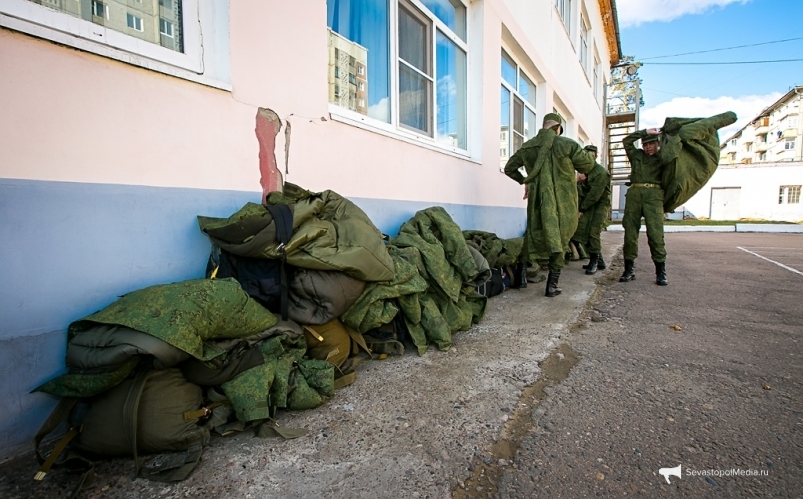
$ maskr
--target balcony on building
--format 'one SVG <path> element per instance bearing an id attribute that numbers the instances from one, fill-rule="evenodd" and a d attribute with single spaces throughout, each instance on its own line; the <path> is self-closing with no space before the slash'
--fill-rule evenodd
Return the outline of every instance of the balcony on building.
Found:
<path id="1" fill-rule="evenodd" d="M 768 134 L 769 130 L 769 117 L 763 117 L 755 122 L 755 135 L 764 135 Z"/>

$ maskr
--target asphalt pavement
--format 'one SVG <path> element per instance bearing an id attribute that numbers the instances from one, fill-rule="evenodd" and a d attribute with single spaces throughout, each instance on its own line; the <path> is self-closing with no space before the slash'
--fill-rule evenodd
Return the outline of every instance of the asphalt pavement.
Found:
<path id="1" fill-rule="evenodd" d="M 566 340 L 579 359 L 563 382 L 547 390 L 548 395 L 533 413 L 531 429 L 518 444 L 514 467 L 504 467 L 494 495 L 505 498 L 544 497 L 803 497 L 803 272 L 803 234 L 676 233 L 666 234 L 669 287 L 656 286 L 645 235 L 641 237 L 635 282 L 618 283 L 623 263 L 618 260 Z M 680 466 L 677 477 L 658 470 Z"/>
<path id="2" fill-rule="evenodd" d="M 280 413 L 278 421 L 283 426 L 308 428 L 308 436 L 296 440 L 258 439 L 247 433 L 211 441 L 197 470 L 185 481 L 169 484 L 134 479 L 131 458 L 99 461 L 94 482 L 80 498 L 319 498 L 409 498 L 750 497 L 803 497 L 803 309 L 803 234 L 667 233 L 669 287 L 657 286 L 643 234 L 634 282 L 620 283 L 622 232 L 602 234 L 608 269 L 586 277 L 577 261 L 570 264 L 561 275 L 562 295 L 545 299 L 543 282 L 491 298 L 485 319 L 469 331 L 455 334 L 450 351 L 431 350 L 421 357 L 414 353 L 359 365 L 357 381 L 315 410 Z M 31 480 L 37 466 L 31 455 L 0 465 L 0 498 L 64 498 L 76 479 L 57 470 L 40 483 Z"/>

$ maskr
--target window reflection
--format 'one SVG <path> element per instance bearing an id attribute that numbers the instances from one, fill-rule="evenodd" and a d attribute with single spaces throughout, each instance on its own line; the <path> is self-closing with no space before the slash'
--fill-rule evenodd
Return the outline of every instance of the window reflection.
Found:
<path id="1" fill-rule="evenodd" d="M 452 30 L 458 36 L 464 41 L 466 41 L 466 9 L 464 5 L 457 0 L 422 0 L 422 4 L 428 8 L 432 13 Z"/>
<path id="2" fill-rule="evenodd" d="M 438 118 L 437 135 L 438 141 L 466 150 L 466 54 L 438 30 L 436 51 L 437 57 L 437 114 Z"/>
<path id="3" fill-rule="evenodd" d="M 390 76 L 389 5 L 387 0 L 328 0 L 327 5 L 327 24 L 330 29 L 329 44 L 329 101 L 384 122 L 390 123 Z M 335 97 L 335 84 L 341 88 Z M 359 82 L 363 82 L 363 90 L 359 89 Z"/>
<path id="4" fill-rule="evenodd" d="M 88 1 L 66 0 L 29 0 L 29 1 L 102 26 L 115 31 L 179 52 L 183 52 L 181 0 L 143 0 L 139 1 L 119 0 L 94 0 Z"/>

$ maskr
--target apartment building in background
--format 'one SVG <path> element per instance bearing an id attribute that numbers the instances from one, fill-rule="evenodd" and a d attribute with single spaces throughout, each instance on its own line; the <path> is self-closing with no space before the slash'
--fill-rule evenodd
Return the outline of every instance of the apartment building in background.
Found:
<path id="1" fill-rule="evenodd" d="M 803 127 L 803 86 L 795 86 L 777 101 L 765 109 L 749 123 L 721 143 L 720 165 L 708 183 L 678 211 L 702 218 L 717 220 L 730 220 L 751 219 L 794 222 L 803 221 L 803 205 L 801 201 L 801 190 L 803 186 L 803 145 L 800 140 Z"/>
<path id="2" fill-rule="evenodd" d="M 803 130 L 803 86 L 795 86 L 777 101 L 765 109 L 748 124 L 731 136 L 722 142 L 720 164 L 728 165 L 803 161 L 803 142 L 800 135 Z"/>

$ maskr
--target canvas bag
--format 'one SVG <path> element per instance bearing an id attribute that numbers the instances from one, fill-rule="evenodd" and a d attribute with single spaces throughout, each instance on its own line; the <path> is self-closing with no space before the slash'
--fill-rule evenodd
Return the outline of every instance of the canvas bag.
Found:
<path id="1" fill-rule="evenodd" d="M 202 389 L 186 380 L 177 368 L 161 370 L 140 370 L 117 386 L 89 399 L 64 398 L 45 423 L 35 438 L 37 457 L 42 466 L 35 479 L 42 480 L 51 467 L 56 467 L 58 455 L 71 443 L 71 449 L 80 451 L 84 455 L 108 457 L 134 455 L 137 476 L 157 481 L 176 481 L 185 479 L 200 460 L 203 448 L 210 440 L 209 430 L 199 425 L 199 420 L 211 413 L 211 408 L 203 407 Z M 45 436 L 56 429 L 64 418 L 79 420 L 46 459 L 38 447 Z M 160 459 L 157 466 L 141 466 L 139 452 L 152 454 L 174 452 Z M 76 418 L 74 409 L 79 400 L 87 402 L 88 408 L 82 416 Z M 85 470 L 91 479 L 92 464 L 87 464 Z"/>

